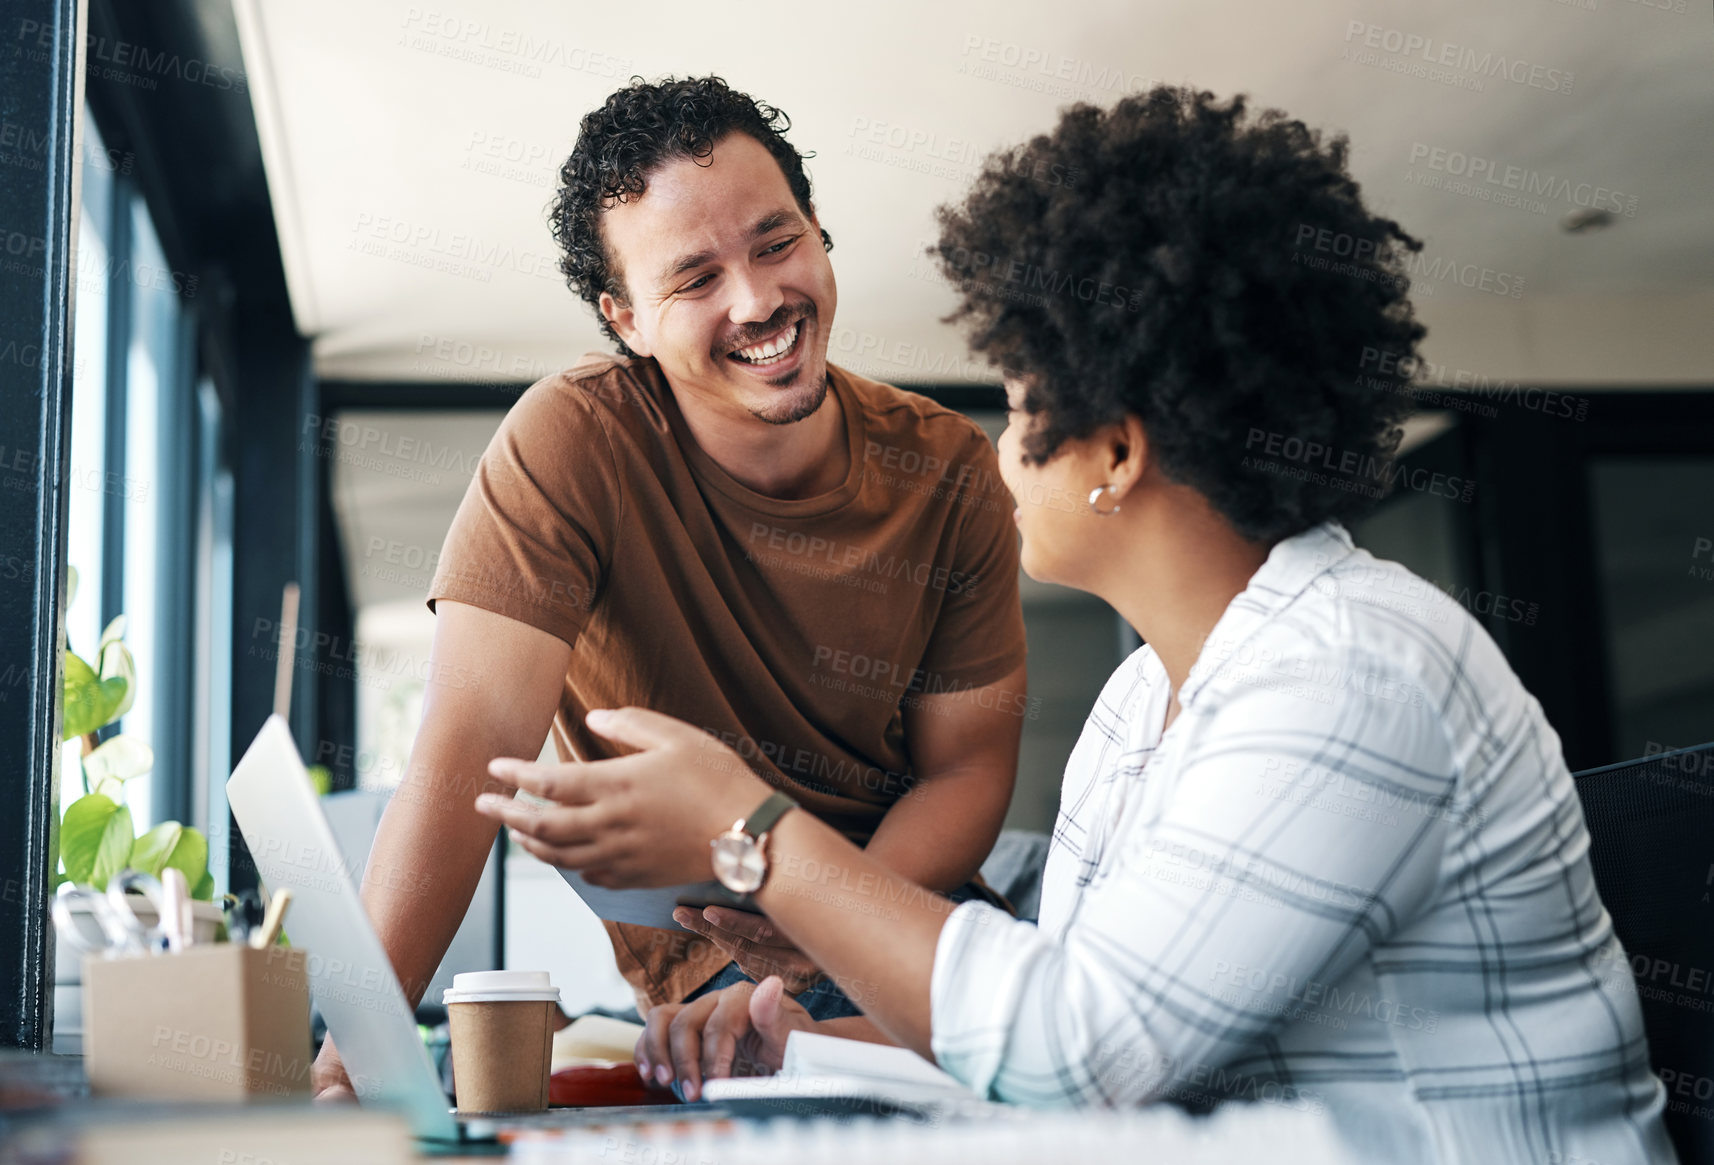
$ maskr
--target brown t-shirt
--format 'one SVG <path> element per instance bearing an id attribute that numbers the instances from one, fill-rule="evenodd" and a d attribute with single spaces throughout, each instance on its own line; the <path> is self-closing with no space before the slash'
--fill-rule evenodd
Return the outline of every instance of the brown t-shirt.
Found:
<path id="1" fill-rule="evenodd" d="M 552 732 L 560 756 L 587 759 L 616 755 L 583 725 L 589 708 L 645 706 L 694 724 L 731 745 L 758 773 L 860 845 L 913 780 L 900 706 L 915 695 L 989 685 L 1024 662 L 1017 536 L 994 448 L 973 420 L 920 396 L 830 367 L 830 401 L 844 411 L 851 470 L 839 488 L 812 498 L 780 501 L 750 490 L 721 469 L 694 441 L 656 361 L 592 354 L 575 368 L 536 383 L 513 406 L 487 449 L 448 534 L 428 598 L 465 602 L 545 630 L 575 647 Z M 722 953 L 691 933 L 607 923 L 618 961 L 644 1007 L 681 999 L 726 964 Z"/>

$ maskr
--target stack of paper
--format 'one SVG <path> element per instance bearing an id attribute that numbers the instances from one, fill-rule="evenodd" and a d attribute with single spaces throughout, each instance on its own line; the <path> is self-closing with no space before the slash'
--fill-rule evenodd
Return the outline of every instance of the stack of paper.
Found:
<path id="1" fill-rule="evenodd" d="M 791 1074 L 806 1078 L 841 1078 L 881 1085 L 895 1085 L 948 1090 L 964 1096 L 972 1095 L 958 1080 L 906 1048 L 799 1031 L 789 1034 L 780 1074 Z"/>
<path id="2" fill-rule="evenodd" d="M 564 1068 L 629 1062 L 633 1060 L 635 1045 L 645 1030 L 642 1025 L 597 1015 L 584 1015 L 553 1035 L 551 1069 L 556 1072 Z"/>
<path id="3" fill-rule="evenodd" d="M 847 1108 L 850 1101 L 870 1101 L 910 1108 L 980 1105 L 981 1101 L 958 1081 L 908 1049 L 799 1031 L 789 1034 L 780 1072 L 774 1076 L 709 1080 L 703 1087 L 704 1098 L 715 1103 L 756 1100 L 795 1101 L 808 1112 L 820 1102 Z"/>

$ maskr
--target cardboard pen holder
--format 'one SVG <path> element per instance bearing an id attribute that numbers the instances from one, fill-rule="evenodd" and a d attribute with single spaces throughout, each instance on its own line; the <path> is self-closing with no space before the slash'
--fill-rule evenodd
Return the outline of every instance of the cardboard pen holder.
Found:
<path id="1" fill-rule="evenodd" d="M 92 1095 L 145 1099 L 228 1101 L 289 1097 L 310 1092 L 311 1046 L 309 995 L 304 950 L 280 946 L 257 950 L 240 943 L 197 944 L 179 953 L 111 959 L 89 956 L 83 963 L 84 1063 Z"/>

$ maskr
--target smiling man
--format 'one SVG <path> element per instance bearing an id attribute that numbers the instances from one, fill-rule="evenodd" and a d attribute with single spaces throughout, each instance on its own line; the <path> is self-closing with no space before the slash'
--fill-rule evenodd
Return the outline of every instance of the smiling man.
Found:
<path id="1" fill-rule="evenodd" d="M 449 533 L 429 598 L 437 617 L 433 674 L 483 677 L 459 688 L 431 683 L 406 778 L 383 818 L 369 867 L 412 870 L 419 877 L 366 880 L 363 898 L 409 996 L 419 997 L 467 908 L 496 827 L 471 807 L 493 757 L 535 754 L 549 731 L 562 758 L 604 759 L 617 749 L 584 726 L 589 709 L 641 704 L 693 724 L 736 753 L 765 780 L 907 879 L 960 897 L 984 893 L 972 880 L 997 835 L 1014 783 L 1025 681 L 1016 530 L 992 444 L 971 420 L 919 396 L 862 378 L 827 363 L 837 288 L 800 153 L 784 138 L 785 116 L 712 78 L 631 84 L 585 118 L 551 213 L 566 278 L 619 349 L 535 384 L 510 412 L 487 451 Z M 853 1014 L 874 985 L 826 982 L 800 953 L 742 914 L 681 912 L 684 932 L 608 924 L 616 958 L 644 1009 L 779 972 L 819 1018 Z M 318 1066 L 318 1091 L 341 1091 L 344 1076 L 330 1045 Z"/>

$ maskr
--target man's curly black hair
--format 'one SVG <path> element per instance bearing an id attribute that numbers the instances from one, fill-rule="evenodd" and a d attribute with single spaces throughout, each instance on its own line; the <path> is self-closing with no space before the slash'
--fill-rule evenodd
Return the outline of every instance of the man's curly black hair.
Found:
<path id="1" fill-rule="evenodd" d="M 1326 519 L 1353 519 L 1372 505 L 1410 407 L 1408 376 L 1425 329 L 1413 318 L 1401 251 L 1422 247 L 1395 222 L 1369 213 L 1346 169 L 1347 138 L 1329 140 L 1275 109 L 1248 117 L 1243 96 L 1219 104 L 1212 94 L 1164 86 L 1121 99 L 1109 112 L 1081 103 L 1066 110 L 1054 131 L 990 158 L 965 202 L 939 208 L 940 238 L 929 252 L 963 298 L 947 321 L 966 324 L 972 348 L 1022 381 L 1031 428 L 1021 447 L 1028 464 L 1045 462 L 1066 442 L 1135 413 L 1165 474 L 1198 490 L 1243 536 L 1264 542 L 1290 536 Z M 1397 358 L 1367 362 L 1392 372 L 1359 366 L 1366 350 Z M 1075 172 L 1075 187 L 1057 180 Z"/>
<path id="2" fill-rule="evenodd" d="M 634 355 L 599 311 L 600 294 L 609 292 L 621 303 L 629 302 L 623 273 L 605 247 L 600 224 L 602 211 L 644 193 L 650 173 L 663 163 L 676 158 L 708 159 L 718 141 L 732 133 L 745 133 L 765 147 L 779 164 L 800 210 L 808 217 L 813 211 L 811 184 L 804 168 L 805 157 L 784 136 L 791 122 L 784 112 L 733 89 L 723 78 L 711 76 L 696 78 L 667 78 L 651 83 L 637 76 L 582 119 L 577 143 L 559 173 L 560 185 L 549 211 L 552 233 L 563 254 L 559 266 L 573 292 L 593 307 L 603 331 L 626 356 Z M 832 250 L 832 238 L 822 230 L 823 248 Z"/>

